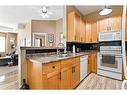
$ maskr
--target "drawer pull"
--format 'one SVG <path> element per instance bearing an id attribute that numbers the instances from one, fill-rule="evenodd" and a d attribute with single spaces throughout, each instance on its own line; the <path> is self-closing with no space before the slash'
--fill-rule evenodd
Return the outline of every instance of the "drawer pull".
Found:
<path id="1" fill-rule="evenodd" d="M 73 65 L 72 69 L 72 73 L 76 72 L 75 71 L 75 67 Z"/>
<path id="2" fill-rule="evenodd" d="M 75 66 L 74 68 L 74 73 L 75 71 Z"/>
<path id="3" fill-rule="evenodd" d="M 60 81 L 61 79 L 61 71 L 60 73 Z"/>
<path id="4" fill-rule="evenodd" d="M 72 74 L 73 72 L 73 66 L 72 68 Z"/>
<path id="5" fill-rule="evenodd" d="M 52 66 L 53 69 L 55 69 L 55 66 Z"/>

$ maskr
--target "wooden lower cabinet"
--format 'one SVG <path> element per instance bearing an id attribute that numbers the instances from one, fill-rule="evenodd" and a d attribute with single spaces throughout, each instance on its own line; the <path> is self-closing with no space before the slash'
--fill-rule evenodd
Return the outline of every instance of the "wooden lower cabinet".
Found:
<path id="1" fill-rule="evenodd" d="M 97 73 L 97 54 L 93 54 L 91 55 L 92 57 L 92 71 L 93 73 Z"/>
<path id="2" fill-rule="evenodd" d="M 59 89 L 59 85 L 60 81 L 59 79 L 60 77 L 60 73 L 57 71 L 52 72 L 47 74 L 41 75 L 43 76 L 42 80 L 43 78 L 43 89 Z"/>
<path id="3" fill-rule="evenodd" d="M 97 73 L 97 54 L 95 53 L 91 53 L 93 54 L 89 54 L 88 61 L 88 73 L 92 73 L 90 72 L 94 73 Z"/>
<path id="4" fill-rule="evenodd" d="M 30 89 L 72 89 L 74 88 L 79 84 L 80 80 L 80 57 L 75 57 L 77 58 L 71 58 L 60 61 L 54 62 L 49 63 L 45 64 L 34 63 L 28 60 L 27 65 L 27 82 L 30 87 Z"/>
<path id="5" fill-rule="evenodd" d="M 74 88 L 79 84 L 80 80 L 80 64 L 78 62 L 76 65 L 75 63 L 72 67 L 72 81 L 71 82 L 72 88 Z"/>
<path id="6" fill-rule="evenodd" d="M 28 60 L 27 61 L 27 84 L 29 85 L 30 89 L 43 89 L 42 78 L 42 64 L 37 64 L 32 62 Z"/>
<path id="7" fill-rule="evenodd" d="M 88 74 L 91 73 L 92 69 L 92 60 L 91 62 L 92 58 L 90 57 L 92 57 L 90 53 L 88 56 Z"/>
<path id="8" fill-rule="evenodd" d="M 77 58 L 74 58 L 70 60 L 71 59 L 67 60 L 65 61 L 67 62 L 63 61 L 62 60 L 61 64 L 62 66 L 62 63 L 63 63 L 65 67 L 61 66 L 61 67 L 63 67 L 61 70 L 61 84 L 60 82 L 61 86 L 61 89 L 73 89 L 74 88 L 79 84 L 80 80 L 80 57 L 75 57 Z"/>
<path id="9" fill-rule="evenodd" d="M 71 89 L 71 84 L 72 74 L 72 70 L 70 66 L 62 69 L 61 70 L 61 76 L 60 85 L 60 89 Z"/>
<path id="10" fill-rule="evenodd" d="M 122 63 L 122 80 L 126 79 L 125 78 L 125 76 L 124 73 L 125 75 L 124 70 L 124 65 Z M 127 61 L 127 55 L 126 57 L 126 61 Z M 127 63 L 126 63 L 126 64 L 127 64 Z"/>
<path id="11" fill-rule="evenodd" d="M 60 79 L 59 81 L 60 72 L 59 74 L 60 70 L 60 61 L 56 62 L 52 62 L 47 64 L 43 64 L 42 67 L 42 79 L 43 83 L 42 81 L 43 87 L 43 89 L 58 89 L 59 87 Z"/>

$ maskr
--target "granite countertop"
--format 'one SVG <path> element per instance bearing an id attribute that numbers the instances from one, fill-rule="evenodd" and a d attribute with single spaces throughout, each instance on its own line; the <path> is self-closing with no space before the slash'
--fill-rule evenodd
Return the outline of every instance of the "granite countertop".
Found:
<path id="1" fill-rule="evenodd" d="M 90 53 L 88 52 L 81 52 L 83 53 L 78 53 L 74 54 L 70 53 L 72 54 L 69 54 L 69 56 L 61 57 L 59 57 L 56 55 L 42 56 L 40 56 L 38 57 L 39 56 L 35 57 L 37 56 L 29 58 L 28 58 L 31 62 L 36 63 L 46 64 L 46 63 L 58 61 L 66 59 L 80 56 L 87 55 Z"/>

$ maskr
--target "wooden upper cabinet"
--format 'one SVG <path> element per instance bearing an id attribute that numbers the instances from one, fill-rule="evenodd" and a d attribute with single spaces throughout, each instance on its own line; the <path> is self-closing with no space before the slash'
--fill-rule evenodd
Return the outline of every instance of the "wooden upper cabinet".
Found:
<path id="1" fill-rule="evenodd" d="M 80 35 L 81 39 L 80 37 L 80 42 L 85 42 L 86 35 L 85 37 L 86 34 L 85 33 L 86 30 L 85 25 L 85 21 L 81 18 L 80 24 L 81 22 L 80 27 L 80 33 L 81 37 Z"/>
<path id="2" fill-rule="evenodd" d="M 91 23 L 91 35 L 92 43 L 97 43 L 98 41 L 98 34 L 97 21 L 95 21 Z"/>
<path id="3" fill-rule="evenodd" d="M 111 26 L 111 30 L 121 31 L 122 25 L 122 20 L 121 16 L 115 16 L 117 17 L 112 17 L 108 19 L 108 24 L 110 28 Z"/>
<path id="4" fill-rule="evenodd" d="M 85 34 L 85 42 L 88 43 L 97 43 L 98 41 L 98 32 L 97 21 L 86 21 L 86 25 Z"/>
<path id="5" fill-rule="evenodd" d="M 99 20 L 98 23 L 99 32 L 102 32 L 107 31 L 108 23 L 108 18 L 104 18 L 106 19 Z"/>
<path id="6" fill-rule="evenodd" d="M 86 22 L 86 29 L 85 34 L 86 34 L 85 38 L 85 42 L 88 43 L 90 43 L 92 41 L 91 36 L 91 22 L 87 21 Z"/>
<path id="7" fill-rule="evenodd" d="M 121 31 L 121 25 L 122 21 L 121 16 L 113 16 L 115 17 L 111 17 L 103 19 L 99 21 L 99 26 L 98 26 L 99 28 L 99 32 L 110 31 L 115 31 L 113 30 L 117 31 Z"/>
<path id="8" fill-rule="evenodd" d="M 68 14 L 67 21 L 67 41 L 72 42 L 70 41 L 75 41 L 75 12 L 72 12 Z"/>
<path id="9" fill-rule="evenodd" d="M 67 41 L 70 42 L 74 42 L 72 41 L 79 42 L 80 40 L 80 16 L 73 11 L 74 12 L 71 12 L 68 14 L 67 23 L 68 21 L 67 26 L 68 24 L 67 29 Z"/>
<path id="10" fill-rule="evenodd" d="M 81 36 L 80 31 L 80 23 L 81 25 L 80 20 L 80 16 L 79 15 L 75 13 L 75 34 L 76 40 L 75 38 L 76 42 L 80 42 L 80 37 L 81 39 L 80 34 Z"/>

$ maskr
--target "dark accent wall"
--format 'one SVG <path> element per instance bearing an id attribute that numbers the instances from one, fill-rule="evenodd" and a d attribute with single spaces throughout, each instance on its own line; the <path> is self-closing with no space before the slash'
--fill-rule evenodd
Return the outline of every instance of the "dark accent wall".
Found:
<path id="1" fill-rule="evenodd" d="M 26 54 L 33 54 L 42 53 L 46 53 L 57 52 L 57 49 L 38 49 L 40 50 L 36 49 L 29 49 L 31 50 L 26 50 Z M 58 49 L 62 52 L 64 49 Z"/>
<path id="2" fill-rule="evenodd" d="M 98 51 L 99 49 L 99 44 L 97 43 L 86 44 L 78 43 L 73 43 L 67 42 L 67 51 L 72 51 L 73 49 L 73 45 L 75 45 L 76 49 L 79 48 L 80 50 L 80 52 L 89 50 L 93 50 Z"/>
<path id="3" fill-rule="evenodd" d="M 108 41 L 106 42 L 92 43 L 86 44 L 88 43 L 76 43 L 68 42 L 67 45 L 67 51 L 72 51 L 73 49 L 73 45 L 75 45 L 76 49 L 79 48 L 81 53 L 81 51 L 89 51 L 90 50 L 99 51 L 101 45 L 102 46 L 122 46 L 122 45 L 121 41 L 109 41 L 111 42 Z M 126 44 L 126 49 L 127 47 L 127 42 Z"/>

